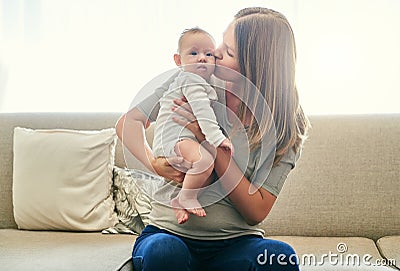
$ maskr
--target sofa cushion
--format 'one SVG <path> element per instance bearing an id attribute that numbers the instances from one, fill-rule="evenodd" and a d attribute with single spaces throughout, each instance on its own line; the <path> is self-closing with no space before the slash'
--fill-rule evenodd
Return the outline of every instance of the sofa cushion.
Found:
<path id="1" fill-rule="evenodd" d="M 20 229 L 47 230 L 97 231 L 113 225 L 117 222 L 111 190 L 116 138 L 114 128 L 92 131 L 57 129 L 43 130 L 36 130 L 16 127 L 14 131 L 14 165 L 13 200 L 15 221 Z"/>
<path id="2" fill-rule="evenodd" d="M 77 232 L 37 231 L 27 231 L 12 229 L 4 229 L 0 231 L 0 262 L 1 270 L 15 271 L 24 270 L 57 270 L 61 271 L 68 270 L 84 270 L 103 271 L 117 270 L 129 260 L 130 262 L 133 244 L 135 237 L 131 235 L 104 235 L 100 233 Z"/>
<path id="3" fill-rule="evenodd" d="M 400 269 L 400 236 L 386 236 L 381 238 L 377 241 L 377 245 L 381 253 L 386 259 L 391 261 L 390 263 L 395 265 L 396 267 Z"/>
<path id="4" fill-rule="evenodd" d="M 374 271 L 392 271 L 394 269 L 381 265 L 382 258 L 373 240 L 361 237 L 313 237 L 291 236 L 270 236 L 269 238 L 285 242 L 291 245 L 297 253 L 299 262 L 301 266 L 302 271 L 320 270 L 329 271 L 351 270 Z"/>

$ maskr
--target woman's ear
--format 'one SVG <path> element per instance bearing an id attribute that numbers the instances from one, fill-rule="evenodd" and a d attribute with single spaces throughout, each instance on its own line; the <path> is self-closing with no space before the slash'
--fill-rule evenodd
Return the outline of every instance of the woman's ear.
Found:
<path id="1" fill-rule="evenodd" d="M 178 54 L 174 54 L 174 60 L 177 66 L 181 66 L 182 65 L 181 60 L 181 56 Z"/>

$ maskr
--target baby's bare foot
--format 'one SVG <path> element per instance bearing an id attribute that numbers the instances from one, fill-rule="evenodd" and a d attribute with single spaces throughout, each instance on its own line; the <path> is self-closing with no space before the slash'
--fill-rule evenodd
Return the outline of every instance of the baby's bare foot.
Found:
<path id="1" fill-rule="evenodd" d="M 179 200 L 176 198 L 171 201 L 171 202 L 176 218 L 177 218 L 178 224 L 182 224 L 188 221 L 190 213 L 186 210 L 181 206 L 180 207 Z"/>
<path id="2" fill-rule="evenodd" d="M 202 217 L 206 216 L 206 212 L 205 211 L 200 204 L 197 199 L 189 198 L 191 199 L 187 198 L 180 197 L 179 199 L 179 203 L 182 207 L 186 209 L 186 211 L 200 217 Z"/>

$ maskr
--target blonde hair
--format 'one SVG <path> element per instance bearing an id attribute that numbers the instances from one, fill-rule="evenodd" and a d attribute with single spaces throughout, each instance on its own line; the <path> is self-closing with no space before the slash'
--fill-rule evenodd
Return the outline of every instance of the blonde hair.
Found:
<path id="1" fill-rule="evenodd" d="M 234 32 L 238 59 L 241 73 L 252 82 L 258 91 L 250 87 L 245 88 L 245 97 L 248 101 L 240 106 L 239 117 L 243 122 L 246 116 L 247 108 L 255 106 L 255 99 L 264 98 L 270 110 L 276 133 L 276 150 L 274 162 L 275 167 L 284 155 L 293 147 L 297 153 L 307 135 L 309 122 L 300 105 L 295 80 L 296 51 L 294 35 L 291 26 L 285 17 L 280 13 L 270 9 L 257 7 L 240 10 L 234 17 Z M 258 123 L 252 115 L 248 133 L 251 149 L 260 144 L 262 138 L 269 130 L 269 123 Z"/>
<path id="2" fill-rule="evenodd" d="M 185 29 L 180 35 L 180 36 L 178 40 L 178 47 L 177 52 L 179 53 L 181 52 L 181 48 L 183 41 L 184 37 L 189 34 L 196 34 L 200 33 L 203 34 L 208 35 L 214 44 L 215 44 L 215 41 L 211 34 L 204 30 L 198 27 L 192 27 L 194 28 Z"/>

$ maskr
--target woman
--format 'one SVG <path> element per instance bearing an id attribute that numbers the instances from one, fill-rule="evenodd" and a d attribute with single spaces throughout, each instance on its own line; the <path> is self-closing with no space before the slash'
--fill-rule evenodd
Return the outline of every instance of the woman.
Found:
<path id="1" fill-rule="evenodd" d="M 227 107 L 225 111 L 215 112 L 219 117 L 218 122 L 232 137 L 232 142 L 235 149 L 234 161 L 230 159 L 230 153 L 221 148 L 217 148 L 214 169 L 218 178 L 216 182 L 220 189 L 208 190 L 201 194 L 217 200 L 205 207 L 207 217 L 192 217 L 187 223 L 180 225 L 176 224 L 173 208 L 155 201 L 150 218 L 151 222 L 137 239 L 133 251 L 133 263 L 136 270 L 298 270 L 294 251 L 290 246 L 282 242 L 264 239 L 263 232 L 257 226 L 269 213 L 289 172 L 294 166 L 299 156 L 302 143 L 306 135 L 308 122 L 299 104 L 295 81 L 295 44 L 292 29 L 284 16 L 276 11 L 264 8 L 247 8 L 239 11 L 223 35 L 223 44 L 215 50 L 216 64 L 215 76 L 227 82 L 226 89 L 218 100 Z M 117 133 L 129 150 L 150 169 L 162 176 L 180 183 L 185 175 L 170 164 L 179 165 L 182 161 L 179 157 L 165 158 L 154 158 L 145 140 L 143 127 L 147 127 L 157 113 L 157 103 L 160 96 L 157 92 L 123 116 L 116 125 Z M 189 128 L 200 142 L 205 140 L 185 100 L 177 100 L 174 111 L 185 118 L 175 118 L 177 122 Z M 257 101 L 265 99 L 274 123 L 257 119 Z M 248 154 L 244 160 L 239 149 L 243 144 L 243 132 L 248 139 Z M 271 148 L 262 148 L 263 144 L 271 141 L 271 126 L 276 137 L 271 161 Z M 241 80 L 241 75 L 250 80 L 253 86 Z M 272 254 L 276 255 L 267 259 L 262 258 Z M 164 84 L 168 86 L 172 78 Z"/>

